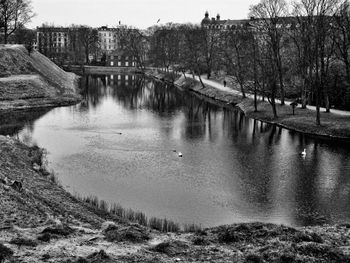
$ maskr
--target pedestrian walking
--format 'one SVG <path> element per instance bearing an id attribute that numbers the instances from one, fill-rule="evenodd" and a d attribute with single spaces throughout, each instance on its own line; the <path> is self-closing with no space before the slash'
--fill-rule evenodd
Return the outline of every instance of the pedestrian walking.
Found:
<path id="1" fill-rule="evenodd" d="M 223 82 L 224 87 L 226 87 L 226 83 L 227 84 L 225 79 Z"/>

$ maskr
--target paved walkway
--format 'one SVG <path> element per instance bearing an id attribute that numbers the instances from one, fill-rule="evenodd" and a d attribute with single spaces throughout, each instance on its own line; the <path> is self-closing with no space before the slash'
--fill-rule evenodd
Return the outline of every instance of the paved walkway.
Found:
<path id="1" fill-rule="evenodd" d="M 203 83 L 210 86 L 223 91 L 236 95 L 241 95 L 241 91 L 235 90 L 229 87 L 225 87 L 221 84 L 215 81 L 209 80 L 204 76 L 201 76 Z M 341 110 L 331 109 L 331 113 L 344 116 L 350 116 L 350 111 L 345 111 Z M 245 93 L 248 98 L 254 99 L 254 95 L 249 93 Z M 313 110 L 316 111 L 316 107 L 307 105 L 307 109 Z M 289 105 L 292 101 L 285 100 L 285 105 Z M 322 107 L 321 106 L 320 111 L 325 113 L 326 109 Z M 186 74 L 186 77 L 188 77 L 192 78 L 192 74 Z M 198 76 L 195 76 L 195 80 L 200 81 L 199 80 Z M 280 103 L 280 100 L 276 100 L 276 103 Z M 258 96 L 258 99 L 261 99 L 261 96 Z"/>

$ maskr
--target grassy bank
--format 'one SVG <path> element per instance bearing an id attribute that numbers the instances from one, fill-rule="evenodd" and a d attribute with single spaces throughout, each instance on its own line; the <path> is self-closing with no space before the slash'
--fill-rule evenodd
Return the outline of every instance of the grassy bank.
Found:
<path id="1" fill-rule="evenodd" d="M 75 104 L 81 99 L 77 92 L 78 84 L 78 78 L 75 74 L 66 72 L 61 69 L 46 57 L 35 50 L 30 55 L 23 46 L 17 45 L 0 45 L 0 111 L 8 111 L 22 109 L 42 108 Z"/>
<path id="2" fill-rule="evenodd" d="M 274 124 L 293 130 L 307 134 L 350 141 L 350 116 L 343 116 L 331 113 L 321 113 L 321 126 L 316 126 L 315 119 L 316 112 L 308 109 L 302 109 L 298 106 L 295 110 L 295 115 L 293 115 L 293 108 L 289 105 L 277 105 L 278 118 L 274 118 L 273 115 L 271 105 L 266 101 L 258 101 L 258 111 L 255 113 L 254 104 L 254 100 L 250 98 L 243 99 L 241 95 L 222 91 L 214 87 L 207 85 L 205 88 L 197 81 L 187 77 L 179 76 L 174 83 L 179 88 L 192 91 L 223 103 L 226 104 L 234 105 L 241 109 L 246 115 L 248 117 Z M 154 76 L 159 80 L 167 80 L 167 75 L 160 72 L 155 73 L 154 71 L 146 73 L 150 76 Z"/>
<path id="3" fill-rule="evenodd" d="M 237 105 L 237 106 L 241 108 L 248 117 L 280 125 L 289 129 L 309 134 L 332 138 L 350 140 L 350 116 L 343 116 L 331 113 L 321 112 L 321 126 L 317 126 L 315 121 L 316 115 L 316 111 L 307 109 L 302 109 L 300 104 L 295 110 L 295 115 L 293 115 L 293 110 L 291 106 L 287 104 L 282 106 L 277 103 L 277 108 L 278 118 L 274 120 L 273 116 L 271 106 L 267 101 L 258 101 L 258 111 L 255 112 L 253 99 L 246 99 Z M 234 90 L 240 91 L 237 81 L 228 81 L 228 86 Z M 223 83 L 224 77 L 219 77 L 211 79 L 219 84 Z M 295 96 L 296 91 L 292 94 Z"/>

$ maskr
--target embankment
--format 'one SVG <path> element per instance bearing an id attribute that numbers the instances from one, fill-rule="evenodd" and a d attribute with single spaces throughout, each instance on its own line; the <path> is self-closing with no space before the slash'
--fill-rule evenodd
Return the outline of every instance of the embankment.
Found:
<path id="1" fill-rule="evenodd" d="M 168 77 L 168 74 L 161 73 L 154 71 L 149 71 L 145 74 L 153 78 L 173 84 L 179 88 L 192 91 L 223 103 L 235 106 L 244 112 L 247 117 L 273 124 L 292 130 L 313 136 L 348 141 L 350 141 L 350 116 L 344 116 L 331 113 L 321 113 L 321 125 L 317 127 L 315 119 L 317 114 L 314 110 L 297 108 L 294 115 L 291 105 L 281 105 L 277 104 L 277 108 L 278 118 L 274 118 L 270 104 L 266 101 L 258 101 L 258 111 L 255 111 L 254 104 L 254 100 L 250 98 L 242 98 L 242 96 L 235 93 L 229 93 L 207 85 L 204 89 L 198 81 L 183 76 L 179 76 L 174 80 Z"/>
<path id="2" fill-rule="evenodd" d="M 0 111 L 6 111 L 11 110 L 39 108 L 69 105 L 79 102 L 80 98 L 77 91 L 78 87 L 78 78 L 75 74 L 66 72 L 61 69 L 46 57 L 35 50 L 29 54 L 27 50 L 22 46 L 18 45 L 0 45 Z"/>

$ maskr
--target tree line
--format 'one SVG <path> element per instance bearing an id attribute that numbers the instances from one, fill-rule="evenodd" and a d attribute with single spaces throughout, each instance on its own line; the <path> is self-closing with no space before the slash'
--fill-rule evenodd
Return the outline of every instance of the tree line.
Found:
<path id="1" fill-rule="evenodd" d="M 271 105 L 274 117 L 278 117 L 276 105 L 278 99 L 283 106 L 286 97 L 298 100 L 303 109 L 308 104 L 313 104 L 317 107 L 316 124 L 320 126 L 320 107 L 324 106 L 328 113 L 332 106 L 350 110 L 350 5 L 348 0 L 296 0 L 292 1 L 280 0 L 262 0 L 257 4 L 250 7 L 249 19 L 231 24 L 227 29 L 214 22 L 205 25 L 183 24 L 154 25 L 146 30 L 141 30 L 126 26 L 119 26 L 117 32 L 119 47 L 136 58 L 138 67 L 155 66 L 169 72 L 185 72 L 198 76 L 201 83 L 203 74 L 208 78 L 219 72 L 232 76 L 241 91 L 243 98 L 248 92 L 255 94 L 255 110 L 258 106 L 257 99 L 259 95 L 268 100 Z M 0 0 L 0 26 L 5 44 L 12 34 L 20 43 L 33 38 L 23 27 L 33 16 L 29 0 Z M 89 55 L 95 54 L 94 58 L 100 57 L 100 64 L 106 59 L 106 55 L 100 54 L 98 31 L 90 27 L 72 25 L 69 29 L 69 40 L 60 60 L 65 61 L 68 57 L 71 62 L 77 64 L 89 63 Z M 50 57 L 57 53 L 57 49 L 48 43 L 41 52 Z M 42 30 L 54 30 L 51 25 L 43 25 Z M 46 34 L 43 41 L 50 42 L 51 34 Z"/>
<path id="2" fill-rule="evenodd" d="M 148 52 L 146 64 L 162 68 L 166 71 L 179 72 L 189 72 L 198 77 L 204 87 L 201 77 L 204 73 L 209 80 L 215 72 L 224 72 L 228 75 L 233 76 L 244 98 L 247 92 L 255 93 L 255 103 L 259 94 L 270 102 L 274 116 L 278 117 L 276 102 L 277 98 L 283 106 L 285 98 L 298 99 L 303 109 L 308 104 L 316 105 L 316 124 L 320 126 L 320 107 L 324 106 L 328 113 L 332 106 L 350 110 L 350 8 L 349 1 L 335 0 L 297 0 L 290 3 L 284 0 L 261 0 L 258 4 L 251 6 L 249 15 L 251 18 L 227 28 L 217 27 L 214 21 L 213 26 L 186 24 L 168 24 L 160 26 L 154 26 L 144 31 L 138 31 L 149 44 L 141 46 L 139 52 Z M 254 107 L 257 111 L 257 102 Z"/>

